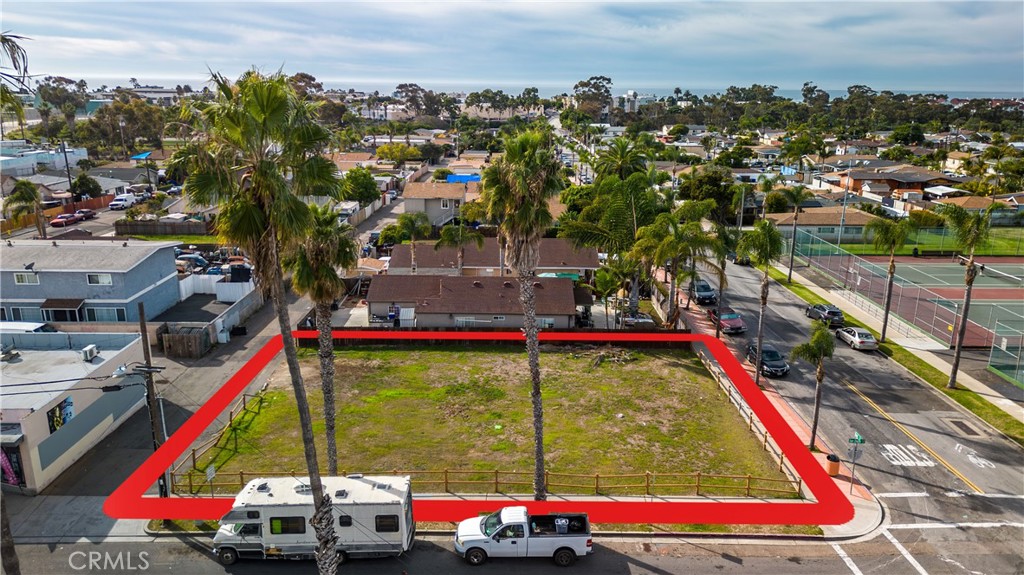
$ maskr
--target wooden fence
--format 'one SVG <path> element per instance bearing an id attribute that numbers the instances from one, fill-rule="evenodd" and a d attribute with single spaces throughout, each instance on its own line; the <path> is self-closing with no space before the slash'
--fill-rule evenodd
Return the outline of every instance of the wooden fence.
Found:
<path id="1" fill-rule="evenodd" d="M 120 220 L 115 222 L 115 229 L 118 236 L 141 235 L 208 235 L 209 229 L 207 222 L 196 221 L 176 222 L 142 221 L 124 221 Z M 215 237 L 210 239 L 215 241 Z"/>

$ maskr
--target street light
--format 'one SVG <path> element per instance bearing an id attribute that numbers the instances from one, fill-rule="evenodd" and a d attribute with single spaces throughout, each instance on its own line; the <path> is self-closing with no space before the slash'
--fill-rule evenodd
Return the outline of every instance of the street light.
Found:
<path id="1" fill-rule="evenodd" d="M 123 152 L 126 159 L 128 158 L 128 154 L 125 142 L 123 130 L 125 126 L 125 122 L 123 118 L 119 118 L 119 125 L 120 135 L 122 143 Z"/>
<path id="2" fill-rule="evenodd" d="M 146 389 L 146 402 L 150 423 L 154 453 L 166 439 L 160 432 L 157 421 L 156 393 L 153 378 L 153 373 L 159 373 L 165 369 L 163 366 L 157 366 L 137 365 L 133 366 L 131 372 L 128 371 L 128 364 L 122 364 L 112 374 L 112 378 L 125 378 L 131 376 L 138 376 L 143 378 L 142 382 L 101 386 L 101 392 L 113 392 L 122 390 L 129 387 L 144 385 Z M 158 490 L 161 497 L 168 497 L 168 487 L 167 470 L 158 480 Z M 160 419 L 163 423 L 164 430 L 166 428 L 163 410 L 159 409 Z"/>

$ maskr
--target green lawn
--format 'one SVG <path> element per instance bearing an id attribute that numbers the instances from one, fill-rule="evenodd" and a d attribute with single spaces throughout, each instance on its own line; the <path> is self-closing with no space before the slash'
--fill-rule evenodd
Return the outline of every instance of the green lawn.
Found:
<path id="1" fill-rule="evenodd" d="M 1008 228 L 992 228 L 989 243 L 977 251 L 978 255 L 1024 255 L 1024 228 Z M 922 251 L 927 250 L 945 250 L 950 251 L 958 249 L 952 235 L 944 235 L 932 229 L 914 232 L 903 248 L 896 255 L 911 255 L 915 247 Z M 844 241 L 841 247 L 846 251 L 858 255 L 889 255 L 886 253 L 877 251 L 872 243 L 864 243 L 860 237 L 849 239 L 861 241 L 858 243 L 851 243 Z"/>
<path id="2" fill-rule="evenodd" d="M 886 355 L 991 425 L 1017 443 L 1024 446 L 1024 424 L 1017 420 L 976 393 L 963 387 L 951 390 L 946 388 L 948 376 L 907 350 L 889 340 L 885 343 L 879 345 L 879 349 Z M 786 274 L 772 267 L 769 274 L 774 280 L 810 304 L 821 303 L 830 303 L 820 297 L 803 285 L 795 281 L 791 284 L 786 284 Z M 877 339 L 879 333 L 847 315 L 847 325 L 869 329 Z"/>
<path id="3" fill-rule="evenodd" d="M 542 354 L 546 458 L 549 472 L 586 475 L 576 479 L 549 480 L 577 485 L 550 488 L 553 493 L 594 493 L 594 475 L 656 473 L 654 494 L 694 493 L 692 488 L 672 488 L 667 483 L 692 483 L 692 477 L 674 477 L 668 474 L 695 472 L 786 479 L 696 357 L 690 352 L 675 350 L 615 351 L 614 357 L 628 360 L 596 362 L 596 350 L 582 349 L 571 351 L 548 351 Z M 494 470 L 526 472 L 522 477 L 503 476 L 526 484 L 502 491 L 529 494 L 533 459 L 532 415 L 525 353 L 506 347 L 454 347 L 359 349 L 336 352 L 337 377 L 339 466 L 343 472 L 455 470 L 476 471 L 472 479 L 489 480 Z M 303 471 L 305 467 L 290 384 L 282 380 L 270 388 L 258 412 L 239 419 L 220 445 L 197 465 L 201 469 L 214 462 L 220 478 Z M 322 400 L 315 354 L 303 349 L 303 365 L 318 437 L 323 437 Z M 615 488 L 616 483 L 644 484 L 644 478 L 617 479 L 602 476 L 600 492 L 642 494 L 644 489 Z M 740 491 L 716 488 L 715 484 L 743 485 L 744 479 L 728 481 L 702 478 L 702 493 L 742 495 Z M 493 492 L 490 485 L 451 485 L 450 492 Z M 753 482 L 755 486 L 789 489 L 788 485 Z M 323 463 L 325 445 L 321 439 L 317 449 Z M 436 485 L 419 492 L 444 491 Z"/>

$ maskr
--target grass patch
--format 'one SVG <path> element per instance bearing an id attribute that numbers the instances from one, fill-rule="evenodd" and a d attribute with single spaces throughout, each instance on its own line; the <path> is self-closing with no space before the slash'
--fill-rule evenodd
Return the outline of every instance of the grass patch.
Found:
<path id="1" fill-rule="evenodd" d="M 989 241 L 986 245 L 978 249 L 976 255 L 1007 256 L 1015 256 L 1024 254 L 1024 228 L 999 227 L 992 228 Z M 903 248 L 897 251 L 896 255 L 912 255 L 914 247 L 922 251 L 927 250 L 944 250 L 951 251 L 959 249 L 951 233 L 945 236 L 932 230 L 920 230 L 912 235 Z M 878 252 L 872 243 L 850 243 L 844 241 L 841 248 L 856 255 L 888 255 L 887 251 Z"/>
<path id="2" fill-rule="evenodd" d="M 216 532 L 219 526 L 217 521 L 170 520 L 162 520 L 157 519 L 148 521 L 147 528 L 151 531 L 175 533 L 202 532 L 207 532 L 212 533 Z"/>
<path id="3" fill-rule="evenodd" d="M 971 390 L 961 387 L 954 389 L 945 388 L 949 379 L 947 375 L 904 348 L 890 340 L 879 345 L 880 351 L 959 404 L 1022 446 L 1024 446 L 1024 424 Z M 774 280 L 810 304 L 823 303 L 830 303 L 798 282 L 786 283 L 786 273 L 772 267 L 768 273 Z M 879 333 L 847 315 L 845 324 L 852 327 L 860 327 L 868 330 L 877 338 Z"/>
<path id="4" fill-rule="evenodd" d="M 652 493 L 672 495 L 693 493 L 691 473 L 735 475 L 782 480 L 786 479 L 692 352 L 677 350 L 629 350 L 582 348 L 546 350 L 541 357 L 545 419 L 545 449 L 549 472 L 581 475 L 580 479 L 560 478 L 552 493 L 594 493 L 594 474 L 600 474 L 601 494 L 643 494 L 644 472 L 654 472 Z M 521 350 L 505 347 L 362 348 L 335 352 L 339 472 L 464 470 L 466 475 L 450 474 L 450 479 L 490 481 L 499 470 L 503 482 L 523 482 L 503 488 L 507 493 L 529 493 L 533 467 L 532 414 L 526 356 Z M 258 416 L 242 418 L 223 443 L 197 466 L 217 465 L 219 478 L 291 472 L 301 476 L 305 468 L 297 418 L 286 372 L 278 374 L 263 399 Z M 305 349 L 300 352 L 322 465 L 325 447 L 319 374 L 315 350 Z M 701 494 L 743 495 L 744 479 L 731 481 L 702 477 Z M 441 492 L 440 476 L 412 475 L 419 492 Z M 493 483 L 459 485 L 452 482 L 449 491 L 466 493 L 493 491 Z M 789 490 L 789 484 L 753 480 L 752 495 L 788 497 L 759 490 L 758 486 Z M 611 477 L 623 474 L 641 474 L 630 478 Z"/>

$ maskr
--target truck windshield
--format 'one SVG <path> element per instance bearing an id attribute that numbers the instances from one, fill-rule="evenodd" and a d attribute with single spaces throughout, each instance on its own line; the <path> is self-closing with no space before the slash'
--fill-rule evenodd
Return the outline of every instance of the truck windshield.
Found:
<path id="1" fill-rule="evenodd" d="M 491 536 L 502 524 L 500 516 L 500 510 L 483 518 L 481 522 L 481 531 L 487 536 Z"/>

